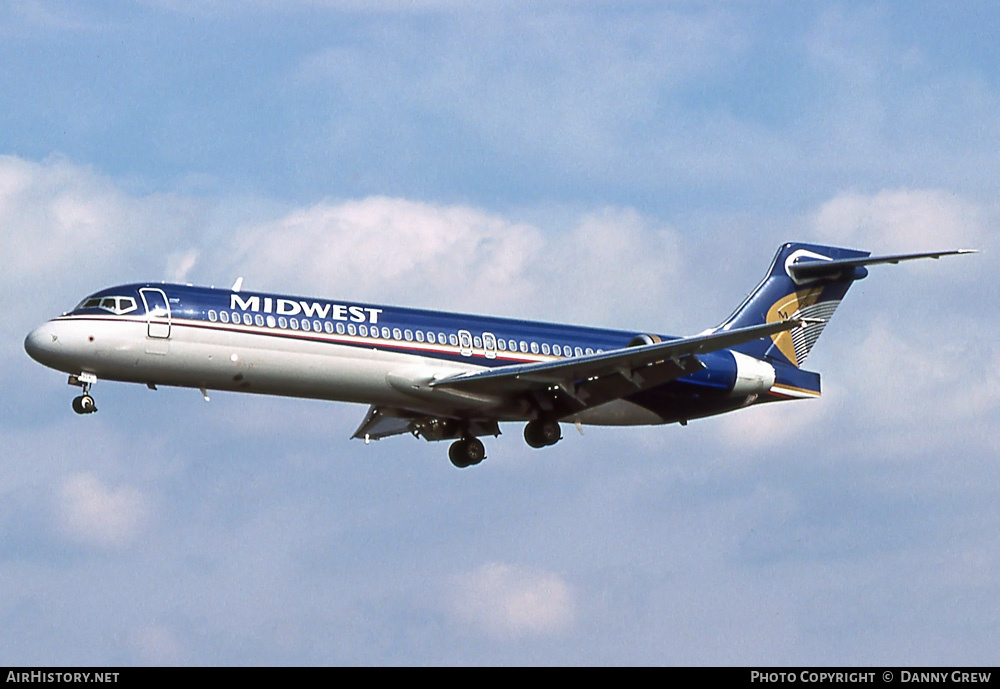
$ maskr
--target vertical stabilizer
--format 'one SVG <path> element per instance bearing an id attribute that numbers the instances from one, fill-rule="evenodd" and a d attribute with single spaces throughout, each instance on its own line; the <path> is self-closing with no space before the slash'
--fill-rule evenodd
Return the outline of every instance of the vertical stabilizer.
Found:
<path id="1" fill-rule="evenodd" d="M 801 261 L 834 261 L 868 257 L 870 252 L 811 244 L 789 243 L 780 247 L 765 278 L 726 321 L 719 325 L 722 330 L 774 322 L 790 318 L 798 318 L 807 321 L 804 326 L 757 341 L 734 347 L 737 351 L 759 358 L 769 358 L 798 367 L 802 365 L 851 284 L 867 275 L 867 269 L 861 266 L 852 266 L 829 274 L 812 277 L 795 276 L 789 267 Z"/>

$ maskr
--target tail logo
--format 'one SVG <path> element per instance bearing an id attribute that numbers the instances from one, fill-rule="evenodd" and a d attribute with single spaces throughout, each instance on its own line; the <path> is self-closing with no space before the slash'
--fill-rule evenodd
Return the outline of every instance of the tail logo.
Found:
<path id="1" fill-rule="evenodd" d="M 794 318 L 803 318 L 811 320 L 806 325 L 771 336 L 776 348 L 796 367 L 801 366 L 839 304 L 839 300 L 830 299 L 819 301 L 824 288 L 819 286 L 793 292 L 777 300 L 768 311 L 766 318 L 768 323 Z"/>
<path id="2" fill-rule="evenodd" d="M 801 285 L 816 281 L 821 278 L 802 279 L 796 278 L 788 268 L 802 258 L 806 258 L 827 261 L 831 261 L 830 257 L 826 256 L 810 251 L 803 249 L 799 249 L 789 254 L 785 261 L 785 272 L 797 285 Z"/>

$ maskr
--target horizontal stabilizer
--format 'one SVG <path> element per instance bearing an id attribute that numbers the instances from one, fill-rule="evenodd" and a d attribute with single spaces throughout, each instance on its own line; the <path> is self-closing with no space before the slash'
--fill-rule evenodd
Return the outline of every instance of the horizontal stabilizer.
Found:
<path id="1" fill-rule="evenodd" d="M 976 253 L 976 250 L 964 249 L 908 254 L 900 254 L 881 256 L 827 260 L 804 258 L 787 266 L 792 278 L 799 279 L 827 277 L 837 275 L 850 268 L 862 267 L 879 264 L 897 264 L 903 261 L 929 258 L 937 259 L 943 256 Z"/>

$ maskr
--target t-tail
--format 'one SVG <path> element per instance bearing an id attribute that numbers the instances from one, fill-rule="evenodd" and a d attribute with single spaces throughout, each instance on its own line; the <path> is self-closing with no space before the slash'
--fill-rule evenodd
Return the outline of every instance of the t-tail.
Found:
<path id="1" fill-rule="evenodd" d="M 871 252 L 809 244 L 789 243 L 779 248 L 767 274 L 761 283 L 719 328 L 725 330 L 795 318 L 806 322 L 803 326 L 768 338 L 741 345 L 734 349 L 759 359 L 768 359 L 797 367 L 801 367 L 832 315 L 854 281 L 864 278 L 868 270 L 862 266 L 850 265 L 812 276 L 800 276 L 793 267 L 813 263 L 867 258 Z"/>
<path id="2" fill-rule="evenodd" d="M 725 330 L 791 319 L 802 320 L 803 326 L 765 338 L 733 347 L 736 351 L 771 363 L 776 372 L 775 392 L 793 397 L 819 395 L 819 375 L 800 369 L 852 283 L 869 275 L 866 266 L 973 252 L 973 250 L 959 250 L 871 257 L 870 252 L 812 244 L 789 243 L 780 247 L 766 276 L 760 284 L 718 329 Z"/>

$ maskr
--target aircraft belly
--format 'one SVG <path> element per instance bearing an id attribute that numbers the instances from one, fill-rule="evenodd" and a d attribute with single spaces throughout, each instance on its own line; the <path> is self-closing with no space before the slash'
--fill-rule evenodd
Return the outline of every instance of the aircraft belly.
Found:
<path id="1" fill-rule="evenodd" d="M 373 350 L 327 343 L 241 333 L 189 332 L 177 327 L 178 336 L 173 339 L 170 356 L 161 362 L 149 360 L 148 375 L 162 375 L 161 384 L 333 400 L 386 404 L 398 404 L 403 396 L 385 381 L 388 363 Z"/>

